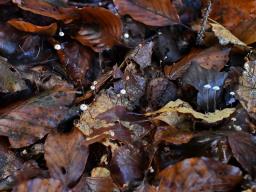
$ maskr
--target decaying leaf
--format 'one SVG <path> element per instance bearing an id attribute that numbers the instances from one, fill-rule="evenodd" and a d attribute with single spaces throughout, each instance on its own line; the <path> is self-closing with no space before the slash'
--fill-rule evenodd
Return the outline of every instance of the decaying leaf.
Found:
<path id="1" fill-rule="evenodd" d="M 196 158 L 186 159 L 172 166 L 170 166 L 161 171 L 158 176 L 161 180 L 160 181 L 159 191 L 165 191 L 163 192 L 171 191 L 175 191 L 179 192 L 188 191 L 194 192 L 199 191 L 230 191 L 236 187 L 240 183 L 242 179 L 242 175 L 240 169 L 236 167 L 224 164 L 214 160 L 203 157 L 201 158 Z"/>
<path id="2" fill-rule="evenodd" d="M 6 136 L 8 137 L 12 147 L 17 148 L 24 147 L 30 145 L 43 138 L 47 134 L 53 130 L 53 128 L 57 128 L 58 124 L 64 119 L 68 110 L 68 106 L 73 102 L 74 98 L 74 91 L 70 89 L 56 88 L 50 91 L 46 91 L 40 95 L 33 98 L 27 100 L 16 105 L 8 107 L 8 109 L 4 109 L 0 111 L 0 135 Z"/>
<path id="3" fill-rule="evenodd" d="M 16 186 L 13 190 L 13 192 L 36 192 L 41 191 L 39 192 L 44 191 L 59 192 L 67 192 L 68 190 L 64 188 L 59 180 L 51 179 L 41 179 L 37 178 L 24 182 Z"/>
<path id="4" fill-rule="evenodd" d="M 247 111 L 251 117 L 255 120 L 256 120 L 256 60 L 251 60 L 253 61 L 248 61 L 244 64 L 244 68 L 245 70 L 240 78 L 240 82 L 238 88 L 236 92 L 238 96 L 238 98 L 240 102 Z"/>
<path id="5" fill-rule="evenodd" d="M 222 45 L 226 45 L 231 44 L 244 47 L 247 47 L 247 45 L 243 42 L 240 40 L 235 36 L 227 29 L 220 24 L 218 23 L 213 23 L 213 22 L 209 24 L 212 26 L 212 29 L 216 36 L 219 40 L 219 43 Z"/>
<path id="6" fill-rule="evenodd" d="M 84 111 L 80 118 L 80 120 L 76 125 L 76 126 L 83 134 L 87 136 L 91 135 L 94 131 L 95 130 L 100 129 L 106 127 L 112 126 L 115 124 L 113 123 L 107 123 L 106 121 L 95 118 L 100 114 L 104 112 L 105 112 L 113 107 L 114 107 L 114 105 L 110 99 L 105 93 L 101 93 L 101 94 L 97 96 L 97 98 L 88 108 L 88 110 Z"/>
<path id="7" fill-rule="evenodd" d="M 51 36 L 55 34 L 57 29 L 57 24 L 55 23 L 53 23 L 47 26 L 41 26 L 35 25 L 31 23 L 18 19 L 12 19 L 7 22 L 7 23 L 19 30 L 21 31 L 35 33 L 50 35 Z"/>
<path id="8" fill-rule="evenodd" d="M 166 116 L 166 114 L 170 115 L 169 118 L 172 118 L 173 112 L 176 113 L 184 115 L 184 114 L 189 115 L 196 119 L 196 120 L 200 120 L 209 123 L 215 123 L 229 117 L 231 117 L 229 116 L 235 112 L 235 108 L 228 108 L 221 110 L 222 111 L 217 110 L 213 113 L 204 114 L 196 111 L 187 103 L 179 99 L 178 100 L 170 102 L 160 109 L 154 112 L 144 114 L 147 116 L 157 115 L 157 116 L 153 118 L 158 119 L 165 121 L 166 117 L 163 118 L 162 116 Z M 167 121 L 166 123 L 171 123 Z"/>
<path id="9" fill-rule="evenodd" d="M 233 155 L 237 161 L 241 164 L 242 167 L 254 177 L 256 176 L 256 138 L 253 136 L 245 132 L 234 132 L 228 135 L 228 141 L 232 151 Z"/>
<path id="10" fill-rule="evenodd" d="M 172 2 L 168 0 L 164 0 L 160 1 L 156 0 L 136 0 L 138 1 L 130 0 L 115 0 L 114 2 L 117 7 L 117 8 L 121 15 L 125 15 L 127 14 L 131 16 L 134 19 L 147 25 L 156 26 L 164 26 L 179 23 L 179 17 L 176 9 Z"/>
<path id="11" fill-rule="evenodd" d="M 27 89 L 27 87 L 25 81 L 23 80 L 21 75 L 17 69 L 15 69 L 15 67 L 8 63 L 2 58 L 0 56 L 0 92 L 5 93 L 12 93 L 17 91 L 21 91 Z"/>
<path id="12" fill-rule="evenodd" d="M 45 145 L 45 157 L 48 168 L 52 177 L 59 180 L 66 186 L 70 186 L 74 185 L 77 180 L 79 179 L 82 174 L 86 164 L 89 153 L 87 147 L 83 143 L 85 139 L 81 132 L 75 129 L 71 133 L 65 134 L 55 133 L 57 134 L 49 134 L 46 140 Z"/>

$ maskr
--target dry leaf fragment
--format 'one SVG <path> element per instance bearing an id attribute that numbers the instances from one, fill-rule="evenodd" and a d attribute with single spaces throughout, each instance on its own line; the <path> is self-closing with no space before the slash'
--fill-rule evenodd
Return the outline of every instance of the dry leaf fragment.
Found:
<path id="1" fill-rule="evenodd" d="M 222 111 L 217 110 L 213 113 L 209 113 L 205 114 L 195 111 L 189 104 L 179 99 L 178 100 L 170 102 L 160 109 L 154 112 L 144 114 L 147 116 L 157 115 L 153 118 L 155 119 L 159 119 L 165 121 L 163 120 L 168 118 L 164 117 L 166 118 L 162 118 L 163 115 L 170 115 L 169 118 L 172 118 L 173 112 L 176 113 L 184 115 L 189 115 L 196 119 L 196 120 L 200 120 L 205 122 L 208 123 L 215 123 L 229 117 L 231 117 L 229 116 L 235 112 L 235 108 L 228 108 L 221 110 Z M 167 122 L 165 123 L 170 123 L 168 122 Z"/>
<path id="2" fill-rule="evenodd" d="M 143 23 L 147 25 L 154 26 L 165 26 L 174 24 L 179 23 L 179 17 L 176 9 L 172 2 L 169 0 L 160 0 L 162 1 L 154 0 L 136 0 L 138 1 L 130 0 L 115 0 L 114 2 L 117 7 L 118 10 L 121 15 L 126 15 L 126 14 L 130 15 L 133 19 Z"/>

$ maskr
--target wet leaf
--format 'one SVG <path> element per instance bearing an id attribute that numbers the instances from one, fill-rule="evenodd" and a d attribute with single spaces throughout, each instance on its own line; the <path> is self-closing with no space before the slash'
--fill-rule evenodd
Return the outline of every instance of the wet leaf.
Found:
<path id="1" fill-rule="evenodd" d="M 118 10 L 121 15 L 129 15 L 134 19 L 147 25 L 154 26 L 165 26 L 174 24 L 179 23 L 179 17 L 176 9 L 172 2 L 168 0 L 162 0 L 161 2 L 156 0 L 141 0 L 137 1 L 129 0 L 115 0 L 114 2 L 117 7 Z"/>
<path id="2" fill-rule="evenodd" d="M 11 93 L 24 90 L 28 88 L 25 82 L 22 78 L 21 74 L 15 67 L 8 63 L 2 58 L 0 56 L 0 92 L 5 93 Z"/>
<path id="3" fill-rule="evenodd" d="M 245 132 L 234 132 L 228 135 L 228 141 L 232 151 L 233 155 L 237 161 L 241 164 L 242 167 L 254 177 L 256 176 L 256 138 L 253 136 Z"/>
<path id="4" fill-rule="evenodd" d="M 42 179 L 36 178 L 32 180 L 30 180 L 28 181 L 20 184 L 13 189 L 13 192 L 32 192 L 45 191 L 64 192 L 69 190 L 64 190 L 66 189 L 62 186 L 60 181 L 59 180 L 51 179 Z"/>
<path id="5" fill-rule="evenodd" d="M 74 37 L 77 40 L 82 44 L 88 46 L 97 52 L 101 52 L 105 49 L 110 48 L 114 45 L 118 44 L 122 34 L 122 24 L 120 18 L 115 15 L 111 12 L 106 9 L 98 7 L 85 7 L 77 11 L 80 15 L 80 18 L 78 22 L 81 23 L 82 21 L 82 25 L 77 33 Z"/>
<path id="6" fill-rule="evenodd" d="M 6 109 L 2 109 L 0 112 L 0 134 L 8 137 L 12 147 L 18 148 L 30 145 L 43 138 L 47 134 L 55 128 L 57 128 L 58 124 L 63 120 L 68 110 L 68 105 L 70 105 L 74 98 L 74 91 L 69 89 L 56 88 L 55 90 L 47 91 L 36 97 L 32 98 L 13 106 L 11 106 Z"/>
<path id="7" fill-rule="evenodd" d="M 113 182 L 114 181 L 110 178 L 112 177 L 87 177 L 83 176 L 81 180 L 79 182 L 72 190 L 75 192 L 79 192 L 83 191 L 90 192 L 106 192 L 113 191 L 117 188 Z"/>
<path id="8" fill-rule="evenodd" d="M 236 108 L 228 108 L 221 110 L 222 111 L 217 110 L 213 113 L 209 113 L 205 114 L 195 111 L 189 104 L 183 101 L 178 99 L 178 100 L 170 102 L 160 109 L 154 112 L 144 114 L 148 116 L 157 115 L 157 116 L 153 118 L 161 120 L 165 121 L 163 120 L 165 119 L 172 118 L 173 112 L 176 113 L 184 115 L 189 115 L 196 119 L 196 120 L 200 120 L 209 123 L 215 123 L 224 119 L 230 117 L 230 115 L 234 113 L 235 109 Z M 161 117 L 165 116 L 168 115 L 168 116 L 163 118 Z M 169 123 L 167 120 L 166 123 Z"/>
<path id="9" fill-rule="evenodd" d="M 91 50 L 75 42 L 69 43 L 64 44 L 66 45 L 60 45 L 64 47 L 63 48 L 59 50 L 57 50 L 58 55 L 63 67 L 65 70 L 68 76 L 73 82 L 76 86 L 81 87 L 86 86 L 90 83 L 89 82 L 87 78 L 89 72 L 90 72 L 92 65 L 93 58 L 93 54 Z M 56 42 L 55 46 L 58 43 Z"/>
<path id="10" fill-rule="evenodd" d="M 41 26 L 35 25 L 31 23 L 18 19 L 12 19 L 7 22 L 7 23 L 19 30 L 21 31 L 35 33 L 50 35 L 51 36 L 55 34 L 57 29 L 57 24 L 55 23 L 53 23 L 47 26 Z"/>
<path id="11" fill-rule="evenodd" d="M 79 179 L 83 172 L 86 164 L 89 153 L 88 149 L 83 144 L 85 139 L 81 132 L 75 129 L 70 133 L 61 134 L 59 133 L 53 134 L 49 134 L 46 140 L 45 145 L 45 156 L 46 162 L 50 172 L 50 175 L 54 178 L 59 180 L 66 186 L 70 186 L 74 185 L 77 180 Z"/>
<path id="12" fill-rule="evenodd" d="M 176 192 L 189 191 L 193 192 L 200 191 L 230 191 L 236 187 L 240 183 L 242 179 L 242 175 L 240 170 L 236 167 L 224 164 L 208 158 L 203 157 L 201 158 L 196 158 L 186 159 L 172 166 L 167 167 L 159 173 L 160 182 L 159 191 L 178 191 Z"/>
<path id="13" fill-rule="evenodd" d="M 142 179 L 144 174 L 144 171 L 147 165 L 147 158 L 145 157 L 145 153 L 141 148 L 130 146 L 122 146 L 114 152 L 110 165 L 110 167 L 111 175 L 113 179 L 118 185 L 123 186 L 123 184 L 127 184 L 132 181 L 136 179 Z"/>

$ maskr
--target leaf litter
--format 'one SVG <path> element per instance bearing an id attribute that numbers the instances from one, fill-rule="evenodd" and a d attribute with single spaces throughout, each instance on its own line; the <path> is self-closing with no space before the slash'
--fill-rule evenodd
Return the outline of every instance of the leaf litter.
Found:
<path id="1" fill-rule="evenodd" d="M 251 0 L 247 2 L 240 0 L 192 1 L 122 0 L 94 0 L 86 1 L 64 0 L 12 0 L 1 0 L 0 5 L 0 191 L 16 191 L 20 192 L 41 191 L 84 191 L 93 192 L 130 191 L 141 192 L 176 191 L 254 191 L 256 187 L 255 165 L 256 161 L 255 141 L 256 125 L 256 91 L 255 10 L 255 2 Z"/>

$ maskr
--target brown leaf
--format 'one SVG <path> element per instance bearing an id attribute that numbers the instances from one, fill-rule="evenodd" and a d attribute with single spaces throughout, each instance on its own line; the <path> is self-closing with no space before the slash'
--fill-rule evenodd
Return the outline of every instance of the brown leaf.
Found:
<path id="1" fill-rule="evenodd" d="M 177 23 L 179 23 L 179 17 L 177 13 L 177 11 L 175 7 L 171 2 L 170 0 L 164 0 L 160 1 L 156 0 L 136 0 L 138 1 L 130 0 L 115 0 L 114 2 L 117 7 L 118 10 L 121 15 L 130 15 L 133 19 L 143 23 L 147 25 L 154 26 L 164 26 L 171 25 Z"/>
<path id="2" fill-rule="evenodd" d="M 59 57 L 62 65 L 66 72 L 68 76 L 73 82 L 77 87 L 87 86 L 89 83 L 87 79 L 87 76 L 92 66 L 93 52 L 89 49 L 76 42 L 71 42 L 64 45 L 60 45 L 64 47 L 63 48 L 57 51 Z M 55 46 L 57 43 L 56 41 Z"/>
<path id="3" fill-rule="evenodd" d="M 106 192 L 115 191 L 116 187 L 117 188 L 113 182 L 114 181 L 110 178 L 112 177 L 87 177 L 83 176 L 81 180 L 79 182 L 72 190 L 72 191 L 77 192 L 83 192 L 81 191 L 88 192 Z"/>
<path id="4" fill-rule="evenodd" d="M 49 3 L 49 2 L 41 0 L 12 0 L 13 3 L 17 4 L 17 6 L 26 11 L 33 12 L 31 13 L 37 14 L 55 19 L 56 20 L 61 20 L 71 22 L 69 21 L 76 17 L 72 8 L 71 9 L 56 7 L 58 6 Z"/>
<path id="5" fill-rule="evenodd" d="M 10 147 L 6 141 L 6 139 L 2 137 L 0 137 L 1 142 L 0 145 L 0 180 L 2 180 L 10 176 L 11 176 L 15 175 L 17 171 L 23 167 L 21 159 L 18 159 L 13 152 L 9 149 Z"/>
<path id="6" fill-rule="evenodd" d="M 77 40 L 82 44 L 88 46 L 97 52 L 101 52 L 105 49 L 110 48 L 114 45 L 119 43 L 119 39 L 121 38 L 122 32 L 122 24 L 120 18 L 118 17 L 108 10 L 103 8 L 97 7 L 84 7 L 84 8 L 77 10 L 80 15 L 79 24 L 83 23 L 80 29 L 74 37 Z"/>
<path id="7" fill-rule="evenodd" d="M 4 59 L 0 57 L 0 92 L 5 93 L 11 93 L 24 90 L 28 88 L 26 84 L 18 70 L 13 66 L 5 61 Z"/>
<path id="8" fill-rule="evenodd" d="M 132 181 L 143 178 L 145 169 L 147 165 L 147 158 L 145 157 L 145 153 L 141 148 L 130 146 L 126 146 L 126 145 L 121 147 L 116 150 L 115 151 L 111 160 L 110 167 L 111 175 L 113 179 L 118 185 L 123 186 L 123 184 L 127 184 Z"/>
<path id="9" fill-rule="evenodd" d="M 134 192 L 157 192 L 158 191 L 156 187 L 151 185 L 145 181 L 141 184 L 141 185 L 134 190 Z"/>
<path id="10" fill-rule="evenodd" d="M 52 130 L 57 127 L 60 122 L 64 119 L 68 110 L 67 106 L 71 104 L 74 98 L 74 91 L 69 89 L 57 88 L 53 90 L 44 92 L 40 95 L 13 106 L 11 106 L 6 109 L 2 109 L 0 112 L 0 134 L 8 137 L 12 147 L 18 148 L 30 145 L 41 139 Z"/>
<path id="11" fill-rule="evenodd" d="M 245 132 L 234 132 L 228 135 L 228 141 L 232 151 L 233 155 L 236 159 L 246 171 L 248 171 L 254 178 L 256 175 L 256 138 L 253 136 Z"/>
<path id="12" fill-rule="evenodd" d="M 64 190 L 66 189 L 62 186 L 60 181 L 59 180 L 51 179 L 43 179 L 35 178 L 37 179 L 30 180 L 26 182 L 24 182 L 16 186 L 13 190 L 13 192 L 47 192 L 45 191 L 54 192 L 66 192 L 69 190 Z"/>
<path id="13" fill-rule="evenodd" d="M 170 166 L 161 171 L 158 176 L 161 180 L 160 183 L 159 190 L 164 192 L 171 191 L 181 192 L 186 191 L 194 192 L 201 191 L 230 191 L 238 185 L 242 179 L 242 174 L 239 168 L 221 163 L 204 157 L 200 158 L 196 158 L 186 159 L 172 166 Z"/>
<path id="14" fill-rule="evenodd" d="M 41 26 L 35 25 L 31 23 L 18 19 L 12 19 L 7 22 L 7 23 L 19 30 L 21 31 L 35 33 L 43 34 L 53 36 L 56 32 L 57 28 L 57 24 L 55 23 L 53 23 L 47 26 Z"/>
<path id="15" fill-rule="evenodd" d="M 50 175 L 54 178 L 62 181 L 63 185 L 67 186 L 71 186 L 75 184 L 75 183 L 83 173 L 87 160 L 89 153 L 88 149 L 83 145 L 85 139 L 81 132 L 75 129 L 70 133 L 64 134 L 57 133 L 48 135 L 45 144 L 45 156 L 46 162 L 50 172 Z"/>

